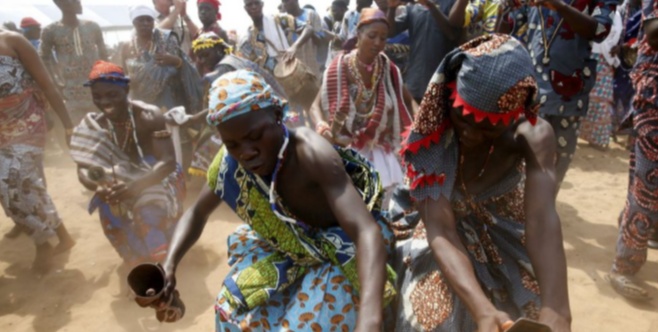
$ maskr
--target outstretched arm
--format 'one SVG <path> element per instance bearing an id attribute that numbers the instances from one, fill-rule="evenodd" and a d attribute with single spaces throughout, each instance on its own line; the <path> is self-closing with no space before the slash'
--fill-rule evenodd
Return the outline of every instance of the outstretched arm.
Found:
<path id="1" fill-rule="evenodd" d="M 158 28 L 166 30 L 172 30 L 182 12 L 185 5 L 185 0 L 174 0 L 174 9 L 170 11 L 169 15 L 157 24 Z"/>
<path id="2" fill-rule="evenodd" d="M 311 143 L 300 152 L 302 166 L 308 174 L 312 174 L 313 178 L 327 198 L 331 209 L 339 224 L 354 242 L 357 250 L 356 257 L 360 288 L 360 306 L 356 331 L 377 331 L 381 329 L 382 319 L 382 304 L 386 273 L 386 263 L 387 255 L 380 229 L 345 171 L 341 158 L 332 146 L 326 141 L 317 135 L 311 134 Z"/>
<path id="3" fill-rule="evenodd" d="M 535 126 L 525 123 L 520 125 L 519 130 L 521 134 L 519 138 L 525 147 L 525 156 L 527 177 L 525 186 L 526 238 L 526 245 L 531 263 L 541 291 L 541 298 L 542 308 L 540 312 L 540 321 L 550 326 L 554 332 L 570 331 L 571 314 L 568 297 L 566 260 L 563 245 L 563 241 L 559 217 L 555 205 L 555 198 L 557 189 L 555 172 L 554 159 L 556 152 L 554 134 L 549 124 L 540 118 Z"/>
<path id="4" fill-rule="evenodd" d="M 169 248 L 168 255 L 163 263 L 163 267 L 166 273 L 165 298 L 168 298 L 175 288 L 176 284 L 175 273 L 178 265 L 187 252 L 199 239 L 204 229 L 210 214 L 221 204 L 221 199 L 206 185 L 195 202 L 182 216 L 178 222 L 171 242 Z"/>
<path id="5" fill-rule="evenodd" d="M 466 13 L 465 15 L 467 6 L 469 5 L 469 0 L 457 0 L 451 9 L 448 18 L 451 25 L 456 28 L 461 28 L 464 26 Z"/>
<path id="6" fill-rule="evenodd" d="M 597 14 L 593 16 L 576 8 L 561 0 L 538 0 L 536 5 L 545 7 L 558 12 L 563 19 L 568 23 L 575 33 L 588 40 L 592 40 L 596 42 L 601 42 L 606 38 L 610 30 L 612 23 L 612 19 L 610 15 L 615 9 L 617 4 L 617 0 L 597 0 L 591 1 L 590 8 L 593 12 L 594 8 L 598 8 Z"/>
<path id="7" fill-rule="evenodd" d="M 439 200 L 426 199 L 418 204 L 418 210 L 425 225 L 427 233 L 427 238 L 434 257 L 444 277 L 467 307 L 478 325 L 478 332 L 502 331 L 503 326 L 510 320 L 508 315 L 497 310 L 484 293 L 477 279 L 471 262 L 457 232 L 455 218 L 449 202 L 444 196 L 440 196 Z"/>
<path id="8" fill-rule="evenodd" d="M 426 7 L 429 11 L 438 27 L 449 39 L 454 41 L 458 36 L 457 30 L 451 25 L 444 13 L 440 11 L 438 6 L 431 0 L 418 0 L 418 3 Z M 461 30 L 461 25 L 458 29 Z"/>

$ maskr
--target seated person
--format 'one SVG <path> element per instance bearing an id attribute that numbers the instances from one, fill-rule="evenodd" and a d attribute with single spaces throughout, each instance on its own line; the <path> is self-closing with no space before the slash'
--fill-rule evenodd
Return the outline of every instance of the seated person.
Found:
<path id="1" fill-rule="evenodd" d="M 208 123 L 217 128 L 225 144 L 215 158 L 208 171 L 208 185 L 194 204 L 182 217 L 175 232 L 170 253 L 163 265 L 168 277 L 164 301 L 175 292 L 175 271 L 182 257 L 199 238 L 211 212 L 224 202 L 245 222 L 228 239 L 230 271 L 225 279 L 216 302 L 216 331 L 239 331 L 246 326 L 259 330 L 310 330 L 319 327 L 335 326 L 344 331 L 378 331 L 382 326 L 382 308 L 393 300 L 395 273 L 386 265 L 387 253 L 393 246 L 393 235 L 381 214 L 382 189 L 378 175 L 365 159 L 350 149 L 335 148 L 309 128 L 288 129 L 283 123 L 288 106 L 258 74 L 243 69 L 222 75 L 213 84 L 210 90 Z"/>
<path id="2" fill-rule="evenodd" d="M 550 124 L 536 116 L 538 107 L 535 101 L 538 90 L 531 59 L 526 49 L 517 41 L 508 36 L 493 34 L 475 39 L 448 54 L 439 67 L 428 87 L 415 122 L 403 145 L 403 156 L 407 166 L 410 189 L 423 223 L 415 228 L 410 240 L 398 247 L 401 283 L 397 331 L 502 331 L 514 320 L 521 317 L 537 320 L 551 327 L 554 332 L 570 331 L 570 311 L 567 288 L 566 263 L 559 218 L 555 206 L 555 139 Z"/>
<path id="3" fill-rule="evenodd" d="M 128 99 L 129 83 L 121 67 L 99 60 L 93 67 L 87 84 L 91 89 L 93 102 L 102 111 L 89 113 L 75 129 L 71 141 L 71 156 L 78 166 L 79 181 L 87 188 L 95 192 L 89 207 L 90 214 L 98 208 L 103 231 L 128 267 L 144 262 L 162 260 L 166 255 L 175 224 L 182 212 L 182 204 L 185 194 L 185 185 L 180 166 L 175 161 L 174 148 L 163 117 L 157 107 Z"/>

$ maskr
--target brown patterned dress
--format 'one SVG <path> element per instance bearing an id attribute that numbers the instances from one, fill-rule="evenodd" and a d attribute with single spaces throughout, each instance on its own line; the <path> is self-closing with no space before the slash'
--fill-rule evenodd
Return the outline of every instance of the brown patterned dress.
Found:
<path id="1" fill-rule="evenodd" d="M 474 197 L 467 196 L 460 190 L 455 190 L 452 195 L 451 204 L 455 217 L 458 233 L 471 261 L 477 278 L 483 290 L 498 309 L 506 312 L 513 318 L 524 317 L 537 318 L 540 305 L 539 290 L 525 246 L 525 213 L 524 209 L 525 165 L 520 160 L 518 165 L 497 185 Z M 407 241 L 399 243 L 396 257 L 400 283 L 399 313 L 396 331 L 475 331 L 477 326 L 466 305 L 454 292 L 438 267 L 428 243 L 424 225 L 420 223 Z"/>

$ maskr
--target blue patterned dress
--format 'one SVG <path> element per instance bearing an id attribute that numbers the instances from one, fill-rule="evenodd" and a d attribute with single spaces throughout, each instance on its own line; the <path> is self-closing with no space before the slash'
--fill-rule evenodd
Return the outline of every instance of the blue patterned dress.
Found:
<path id="1" fill-rule="evenodd" d="M 277 331 L 315 331 L 319 328 L 335 331 L 351 331 L 356 327 L 358 294 L 359 287 L 356 267 L 356 246 L 340 227 L 321 229 L 312 228 L 299 221 L 293 224 L 278 218 L 272 211 L 268 196 L 270 181 L 251 174 L 244 169 L 222 148 L 208 170 L 208 182 L 213 191 L 237 213 L 247 224 L 240 227 L 227 238 L 230 270 L 224 281 L 216 302 L 216 331 L 268 330 Z M 339 149 L 346 171 L 364 200 L 366 205 L 381 228 L 387 250 L 391 253 L 393 246 L 393 234 L 383 218 L 380 208 L 382 191 L 377 174 L 365 159 L 352 150 Z M 388 279 L 383 302 L 391 302 L 395 294 L 394 286 L 395 272 L 388 266 Z M 290 216 L 281 202 L 276 202 L 284 214 Z"/>

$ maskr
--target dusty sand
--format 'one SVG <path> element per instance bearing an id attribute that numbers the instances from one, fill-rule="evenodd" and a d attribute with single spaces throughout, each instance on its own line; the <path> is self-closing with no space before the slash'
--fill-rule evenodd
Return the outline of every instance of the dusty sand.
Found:
<path id="1" fill-rule="evenodd" d="M 127 291 L 118 273 L 120 259 L 103 235 L 96 215 L 90 216 L 85 210 L 89 199 L 78 184 L 72 162 L 65 158 L 55 159 L 51 157 L 47 161 L 46 173 L 50 191 L 63 219 L 78 244 L 71 252 L 56 259 L 57 268 L 40 279 L 33 276 L 29 270 L 34 254 L 34 247 L 30 239 L 24 236 L 14 240 L 0 239 L 0 331 L 35 331 L 39 332 L 72 331 L 212 331 L 214 326 L 213 301 L 226 271 L 226 237 L 240 222 L 225 206 L 215 212 L 200 241 L 187 255 L 179 269 L 178 282 L 182 297 L 187 305 L 187 315 L 177 324 L 159 324 L 155 318 L 152 310 L 140 308 L 126 297 Z M 616 331 L 632 332 L 658 331 L 658 299 L 646 305 L 637 305 L 624 300 L 614 292 L 604 278 L 612 260 L 617 232 L 616 219 L 624 203 L 627 181 L 628 154 L 617 143 L 607 152 L 598 152 L 581 143 L 559 198 L 558 208 L 562 221 L 569 268 L 569 285 L 574 322 L 573 331 Z M 647 281 L 653 297 L 658 298 L 658 251 L 652 251 L 639 277 Z M 0 218 L 0 234 L 6 233 L 14 224 L 3 214 Z M 188 203 L 197 193 L 190 193 Z"/>

